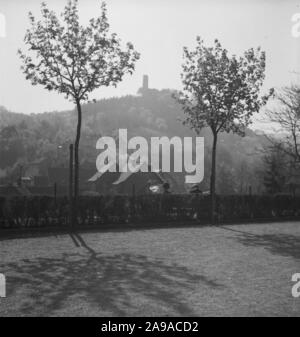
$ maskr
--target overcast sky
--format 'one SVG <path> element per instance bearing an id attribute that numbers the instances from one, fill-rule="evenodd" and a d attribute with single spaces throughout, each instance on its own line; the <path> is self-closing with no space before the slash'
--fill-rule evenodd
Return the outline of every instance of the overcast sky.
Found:
<path id="1" fill-rule="evenodd" d="M 265 88 L 287 85 L 298 78 L 292 71 L 300 71 L 300 38 L 292 37 L 291 30 L 293 24 L 291 20 L 292 15 L 300 11 L 300 0 L 174 0 L 107 0 L 108 14 L 112 32 L 117 32 L 124 42 L 131 41 L 141 55 L 133 76 L 127 76 L 117 88 L 106 88 L 95 91 L 92 97 L 97 99 L 136 93 L 141 84 L 143 74 L 148 74 L 150 87 L 157 88 L 180 88 L 180 75 L 182 59 L 182 46 L 195 46 L 195 36 L 200 35 L 207 44 L 211 44 L 216 37 L 230 53 L 241 54 L 246 48 L 261 46 L 266 52 L 267 64 Z M 45 91 L 42 87 L 33 86 L 26 80 L 20 70 L 20 61 L 16 53 L 18 48 L 23 47 L 23 37 L 28 24 L 28 10 L 39 16 L 40 0 L 0 0 L 0 12 L 6 17 L 6 37 L 0 36 L 0 104 L 15 112 L 34 113 L 72 108 L 72 104 L 59 95 Z M 79 0 L 80 15 L 83 23 L 100 12 L 100 0 Z M 65 4 L 64 0 L 48 0 L 50 9 L 60 12 Z"/>

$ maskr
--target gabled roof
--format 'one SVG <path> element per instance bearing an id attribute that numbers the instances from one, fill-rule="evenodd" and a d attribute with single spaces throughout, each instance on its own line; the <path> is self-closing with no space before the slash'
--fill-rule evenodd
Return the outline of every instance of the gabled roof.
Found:
<path id="1" fill-rule="evenodd" d="M 149 193 L 150 191 L 149 187 L 153 185 L 162 185 L 167 181 L 171 186 L 170 190 L 174 193 L 181 193 L 182 191 L 179 187 L 175 179 L 173 178 L 171 173 L 159 172 L 121 172 L 123 173 L 115 172 L 111 172 L 107 171 L 103 173 L 95 173 L 90 181 L 96 182 L 97 190 L 104 194 L 115 193 L 128 194 L 132 194 L 133 188 L 137 194 Z"/>

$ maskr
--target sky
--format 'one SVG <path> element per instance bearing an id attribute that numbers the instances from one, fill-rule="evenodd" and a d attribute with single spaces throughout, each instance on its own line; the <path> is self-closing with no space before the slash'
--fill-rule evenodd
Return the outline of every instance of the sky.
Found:
<path id="1" fill-rule="evenodd" d="M 117 33 L 123 42 L 132 42 L 141 55 L 133 75 L 127 75 L 117 88 L 99 88 L 92 94 L 91 98 L 99 99 L 107 97 L 135 94 L 142 83 L 142 74 L 149 74 L 149 87 L 160 89 L 164 88 L 181 89 L 180 77 L 183 46 L 194 48 L 197 35 L 201 36 L 207 45 L 211 45 L 216 37 L 231 54 L 241 55 L 247 48 L 261 46 L 266 52 L 266 77 L 264 88 L 279 87 L 300 81 L 300 76 L 294 72 L 300 71 L 300 38 L 292 36 L 292 16 L 296 13 L 300 13 L 300 0 L 172 0 L 107 0 L 108 15 L 111 31 Z M 36 113 L 47 111 L 72 109 L 74 105 L 61 95 L 47 91 L 41 87 L 33 86 L 26 80 L 20 69 L 20 62 L 17 52 L 18 47 L 26 51 L 23 41 L 25 31 L 29 26 L 27 13 L 31 10 L 36 17 L 40 16 L 40 0 L 0 0 L 0 104 L 13 112 Z M 79 0 L 79 14 L 83 24 L 100 12 L 100 0 Z M 46 1 L 51 9 L 61 12 L 67 0 Z"/>

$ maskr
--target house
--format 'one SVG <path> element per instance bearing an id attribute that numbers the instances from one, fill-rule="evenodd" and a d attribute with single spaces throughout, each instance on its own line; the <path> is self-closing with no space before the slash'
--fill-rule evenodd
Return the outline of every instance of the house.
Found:
<path id="1" fill-rule="evenodd" d="M 24 169 L 23 175 L 28 179 L 30 179 L 30 184 L 28 185 L 35 186 L 48 186 L 49 184 L 47 168 L 48 167 L 48 163 L 46 159 L 42 159 L 27 164 L 25 168 Z"/>
<path id="2" fill-rule="evenodd" d="M 59 167 L 50 167 L 52 168 L 48 168 L 48 171 L 49 185 L 52 186 L 56 185 L 57 189 L 57 191 L 65 191 L 65 195 L 66 194 L 68 193 L 69 179 L 69 168 Z M 92 184 L 87 180 L 93 175 L 94 171 L 94 167 L 80 167 L 79 170 L 79 187 L 80 191 L 94 190 L 93 184 Z M 74 178 L 74 174 L 73 172 L 73 176 Z"/>
<path id="3" fill-rule="evenodd" d="M 134 194 L 139 195 L 143 194 L 164 193 L 164 184 L 168 183 L 170 187 L 168 192 L 175 193 L 183 193 L 184 189 L 178 183 L 171 173 L 159 172 L 140 172 L 142 171 L 134 172 L 111 172 L 107 171 L 103 173 L 98 172 L 89 179 L 89 183 L 94 185 L 93 190 L 101 194 L 113 194 L 130 195 Z"/>

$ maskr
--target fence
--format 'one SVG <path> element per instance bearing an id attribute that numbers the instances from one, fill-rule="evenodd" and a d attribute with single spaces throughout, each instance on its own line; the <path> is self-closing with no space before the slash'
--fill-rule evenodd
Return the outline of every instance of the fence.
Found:
<path id="1" fill-rule="evenodd" d="M 209 222 L 210 210 L 210 196 L 203 197 L 198 195 L 145 195 L 136 197 L 120 196 L 80 197 L 78 204 L 78 226 L 98 226 L 115 223 L 119 224 L 134 223 L 138 224 L 149 223 L 180 222 Z M 9 199 L 0 197 L 0 229 L 9 228 L 26 228 L 59 227 L 63 228 L 69 226 L 69 208 L 68 199 L 63 197 L 55 199 L 51 197 L 16 197 Z M 245 221 L 259 219 L 282 218 L 286 217 L 295 218 L 300 216 L 300 197 L 284 196 L 218 196 L 216 206 L 217 218 L 218 222 Z"/>

